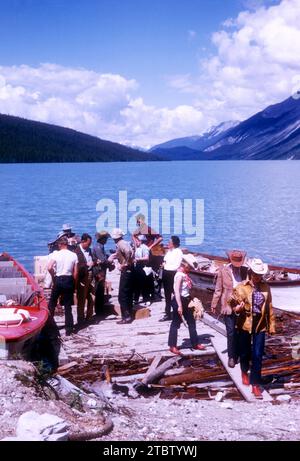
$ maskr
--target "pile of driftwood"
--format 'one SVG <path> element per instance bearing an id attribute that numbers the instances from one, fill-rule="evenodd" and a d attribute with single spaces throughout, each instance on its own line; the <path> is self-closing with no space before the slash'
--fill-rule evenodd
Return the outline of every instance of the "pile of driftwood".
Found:
<path id="1" fill-rule="evenodd" d="M 206 355 L 196 356 L 192 355 L 178 356 L 167 358 L 162 354 L 158 354 L 151 360 L 144 357 L 135 352 L 129 357 L 94 358 L 88 361 L 80 360 L 65 366 L 60 372 L 77 386 L 102 382 L 110 383 L 115 392 L 124 392 L 131 396 L 133 388 L 136 394 L 151 395 L 160 393 L 161 398 L 185 398 L 208 399 L 215 398 L 216 394 L 221 391 L 230 399 L 242 399 L 241 394 L 216 354 L 209 350 Z M 270 395 L 285 394 L 289 395 L 294 399 L 300 399 L 300 360 L 292 356 L 293 338 L 300 332 L 300 321 L 299 316 L 279 311 L 277 315 L 277 335 L 266 340 L 266 353 L 263 366 L 263 378 L 265 382 L 265 387 Z M 209 316 L 211 327 L 224 332 L 223 325 L 219 322 L 213 322 Z"/>

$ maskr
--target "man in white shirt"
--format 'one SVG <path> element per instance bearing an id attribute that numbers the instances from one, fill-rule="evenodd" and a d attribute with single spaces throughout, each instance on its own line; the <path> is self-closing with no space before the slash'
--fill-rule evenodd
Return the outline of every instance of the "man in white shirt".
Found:
<path id="1" fill-rule="evenodd" d="M 67 237 L 61 237 L 57 242 L 59 250 L 52 253 L 48 266 L 48 270 L 52 277 L 53 281 L 53 286 L 48 307 L 51 314 L 54 318 L 54 314 L 58 299 L 61 295 L 62 299 L 62 303 L 65 309 L 65 325 L 66 335 L 70 335 L 73 332 L 74 326 L 72 311 L 72 306 L 74 299 L 74 292 L 78 274 L 78 259 L 76 254 L 68 249 L 68 241 Z"/>
<path id="2" fill-rule="evenodd" d="M 169 249 L 164 257 L 163 270 L 163 278 L 162 278 L 165 295 L 165 316 L 159 321 L 168 321 L 172 319 L 171 314 L 171 301 L 173 292 L 174 278 L 177 270 L 180 266 L 183 258 L 183 254 L 180 248 L 180 240 L 178 236 L 172 236 L 170 240 L 168 245 Z"/>

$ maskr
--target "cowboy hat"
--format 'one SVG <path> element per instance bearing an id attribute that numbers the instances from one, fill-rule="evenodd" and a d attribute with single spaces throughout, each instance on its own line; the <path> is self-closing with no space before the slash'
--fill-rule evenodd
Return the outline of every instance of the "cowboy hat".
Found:
<path id="1" fill-rule="evenodd" d="M 186 254 L 184 255 L 183 256 L 183 262 L 187 263 L 193 270 L 198 269 L 198 263 L 194 255 L 190 254 Z"/>
<path id="2" fill-rule="evenodd" d="M 97 232 L 95 233 L 95 237 L 97 241 L 100 239 L 105 238 L 109 238 L 110 236 L 110 235 L 107 231 L 103 230 L 99 232 Z"/>
<path id="3" fill-rule="evenodd" d="M 66 223 L 64 225 L 63 223 L 62 230 L 61 229 L 60 234 L 61 232 L 65 234 L 67 233 L 71 237 L 75 236 L 75 234 L 76 233 L 72 232 L 72 228 L 70 224 Z"/>
<path id="4" fill-rule="evenodd" d="M 116 239 L 122 238 L 125 234 L 122 230 L 123 229 L 118 228 L 114 228 L 111 233 L 111 238 L 115 240 Z"/>
<path id="5" fill-rule="evenodd" d="M 248 263 L 249 266 L 252 271 L 253 272 L 258 275 L 265 275 L 268 271 L 268 265 L 258 258 L 252 258 Z"/>
<path id="6" fill-rule="evenodd" d="M 237 250 L 229 250 L 231 251 L 227 251 L 228 258 L 230 259 L 231 264 L 235 266 L 236 267 L 241 267 L 243 264 L 246 256 L 246 252 L 245 251 Z"/>

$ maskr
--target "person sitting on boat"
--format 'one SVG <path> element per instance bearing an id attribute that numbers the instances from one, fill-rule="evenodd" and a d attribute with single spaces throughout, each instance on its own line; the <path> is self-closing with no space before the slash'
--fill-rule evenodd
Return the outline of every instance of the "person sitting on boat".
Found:
<path id="1" fill-rule="evenodd" d="M 252 391 L 256 398 L 262 398 L 261 386 L 261 379 L 262 359 L 264 351 L 265 337 L 265 333 L 275 334 L 275 316 L 273 312 L 271 291 L 269 285 L 262 279 L 268 270 L 268 265 L 262 262 L 262 260 L 254 258 L 249 263 L 250 271 L 249 275 L 250 279 L 238 285 L 234 288 L 233 293 L 228 302 L 231 306 L 237 318 L 236 324 L 238 331 L 238 342 L 242 380 L 244 385 L 252 385 Z M 248 373 L 250 368 L 250 380 Z"/>
<path id="2" fill-rule="evenodd" d="M 229 367 L 234 368 L 238 360 L 237 341 L 237 334 L 235 326 L 236 321 L 236 317 L 227 301 L 230 297 L 234 288 L 241 282 L 247 279 L 248 269 L 244 264 L 246 254 L 247 253 L 239 250 L 232 250 L 227 252 L 230 262 L 229 264 L 225 265 L 219 269 L 216 283 L 215 290 L 211 304 L 211 310 L 214 314 L 219 301 L 221 302 L 221 313 L 224 317 L 227 335 L 227 342 L 228 364 Z"/>
<path id="3" fill-rule="evenodd" d="M 108 268 L 110 272 L 115 267 L 113 263 L 108 262 L 108 256 L 105 251 L 105 245 L 110 235 L 107 231 L 103 230 L 95 234 L 96 242 L 93 248 L 92 253 L 93 257 L 97 264 L 93 268 L 93 274 L 95 281 L 95 315 L 102 315 L 104 310 L 105 298 L 105 291 L 106 273 Z"/>
<path id="4" fill-rule="evenodd" d="M 174 292 L 174 279 L 176 272 L 179 268 L 182 262 L 183 254 L 180 248 L 180 240 L 178 236 L 171 236 L 168 246 L 169 248 L 164 258 L 163 265 L 163 273 L 162 278 L 165 296 L 165 314 L 160 321 L 168 321 L 172 319 L 171 312 L 171 303 L 172 295 Z"/>
<path id="5" fill-rule="evenodd" d="M 48 307 L 51 314 L 54 317 L 55 310 L 59 297 L 62 296 L 63 303 L 65 310 L 65 323 L 66 335 L 72 334 L 74 329 L 74 325 L 72 311 L 72 307 L 74 300 L 74 292 L 78 274 L 78 258 L 76 254 L 68 249 L 68 240 L 66 236 L 59 238 L 58 243 L 59 251 L 54 251 L 51 255 L 51 260 L 49 261 L 48 268 L 53 280 L 53 286 Z"/>
<path id="6" fill-rule="evenodd" d="M 184 318 L 188 326 L 191 344 L 193 349 L 200 350 L 206 350 L 205 345 L 199 344 L 196 326 L 196 322 L 193 314 L 193 310 L 188 306 L 192 298 L 191 297 L 192 281 L 188 274 L 191 268 L 195 269 L 194 262 L 190 260 L 189 255 L 184 255 L 179 267 L 174 277 L 174 297 L 172 301 L 173 313 L 173 318 L 170 327 L 168 343 L 171 352 L 178 355 L 182 355 L 180 351 L 177 347 L 177 342 L 178 330 Z"/>

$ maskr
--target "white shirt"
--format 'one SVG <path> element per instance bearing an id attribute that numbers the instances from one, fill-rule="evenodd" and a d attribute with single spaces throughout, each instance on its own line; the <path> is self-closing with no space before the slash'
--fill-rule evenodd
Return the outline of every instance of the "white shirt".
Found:
<path id="1" fill-rule="evenodd" d="M 183 258 L 183 254 L 180 248 L 176 248 L 172 249 L 169 249 L 166 254 L 164 258 L 165 266 L 164 264 L 164 269 L 167 270 L 172 271 L 176 271 L 180 266 Z"/>
<path id="2" fill-rule="evenodd" d="M 86 260 L 87 265 L 90 267 L 93 265 L 93 262 L 90 252 L 84 249 L 81 244 L 79 245 L 82 252 Z"/>
<path id="3" fill-rule="evenodd" d="M 241 271 L 240 273 L 240 268 L 236 268 L 231 264 L 227 265 L 230 267 L 232 277 L 233 287 L 234 288 L 236 288 L 237 285 L 242 282 Z"/>
<path id="4" fill-rule="evenodd" d="M 190 290 L 188 284 L 186 280 L 186 277 L 184 273 L 179 271 L 180 272 L 176 272 L 174 279 L 174 288 L 175 286 L 176 281 L 181 280 L 182 280 L 180 290 L 180 295 L 183 297 L 189 297 L 190 293 Z"/>
<path id="5" fill-rule="evenodd" d="M 62 249 L 58 251 L 54 251 L 51 255 L 51 261 L 55 261 L 56 276 L 68 276 L 73 275 L 73 271 L 75 264 L 79 263 L 78 262 L 78 258 L 77 255 L 73 252 L 67 249 Z"/>
<path id="6" fill-rule="evenodd" d="M 150 250 L 149 249 L 146 244 L 141 244 L 140 246 L 136 248 L 135 253 L 135 257 L 138 259 L 142 258 L 149 257 Z"/>

